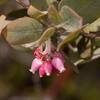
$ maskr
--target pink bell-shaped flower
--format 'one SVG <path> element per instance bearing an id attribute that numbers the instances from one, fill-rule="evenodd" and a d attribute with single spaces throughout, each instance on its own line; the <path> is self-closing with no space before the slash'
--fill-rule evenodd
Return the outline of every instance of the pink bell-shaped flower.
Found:
<path id="1" fill-rule="evenodd" d="M 52 71 L 52 67 L 53 69 L 50 59 L 49 61 L 45 61 L 43 65 L 45 70 L 46 75 L 49 76 L 50 76 L 50 75 Z"/>
<path id="2" fill-rule="evenodd" d="M 53 55 L 53 57 L 57 57 L 62 60 L 63 64 L 64 63 L 64 59 L 61 53 L 56 51 Z"/>
<path id="3" fill-rule="evenodd" d="M 45 75 L 45 70 L 43 64 L 39 69 L 39 76 L 42 77 Z"/>
<path id="4" fill-rule="evenodd" d="M 61 74 L 64 70 L 65 72 L 64 64 L 64 60 L 63 55 L 59 52 L 54 49 L 56 48 L 50 48 L 52 47 L 51 42 L 51 41 L 49 38 L 45 43 L 45 45 L 43 44 L 38 47 L 34 50 L 33 54 L 35 58 L 36 59 L 33 59 L 30 71 L 31 72 L 34 74 L 39 68 L 39 76 L 42 77 L 45 75 L 50 76 L 50 75 L 52 72 L 53 68 L 54 68 L 60 72 Z"/>
<path id="5" fill-rule="evenodd" d="M 58 57 L 54 56 L 56 57 L 53 57 L 52 62 L 52 64 L 56 70 L 57 68 L 58 72 L 59 70 L 61 74 L 64 70 L 65 72 L 64 64 L 61 58 L 57 56 Z"/>
<path id="6" fill-rule="evenodd" d="M 30 71 L 31 72 L 34 74 L 39 68 L 43 63 L 41 59 L 36 58 L 34 59 L 33 59 Z"/>

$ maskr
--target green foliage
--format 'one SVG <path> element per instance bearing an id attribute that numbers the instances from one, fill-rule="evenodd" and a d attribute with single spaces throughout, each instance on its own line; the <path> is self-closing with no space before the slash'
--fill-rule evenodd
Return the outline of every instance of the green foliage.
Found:
<path id="1" fill-rule="evenodd" d="M 99 26 L 100 28 L 100 14 L 99 9 L 100 11 L 100 5 L 99 7 L 100 1 L 98 0 L 76 0 L 78 1 L 72 0 L 63 0 L 59 1 L 55 0 L 41 0 L 43 1 L 37 0 L 30 0 L 30 4 L 29 2 L 27 3 L 23 1 L 25 0 L 19 1 L 21 0 L 16 0 L 27 10 L 24 10 L 24 12 L 25 13 L 22 12 L 23 10 L 19 10 L 17 13 L 18 16 L 16 16 L 15 11 L 10 13 L 12 15 L 7 17 L 12 17 L 14 13 L 14 17 L 18 19 L 13 21 L 9 21 L 9 24 L 7 23 L 3 28 L 0 26 L 3 29 L 2 34 L 6 39 L 12 46 L 12 47 L 19 48 L 19 50 L 22 46 L 26 48 L 35 49 L 33 48 L 40 45 L 43 43 L 50 38 L 51 38 L 53 46 L 59 51 L 60 50 L 67 46 L 69 48 L 67 48 L 70 53 L 70 51 L 73 52 L 69 55 L 67 56 L 75 62 L 76 60 L 80 60 L 80 58 L 88 58 L 88 59 L 92 57 L 95 50 L 100 44 L 100 39 L 98 31 L 100 31 Z M 92 23 L 87 25 L 83 25 L 83 21 L 84 22 L 87 24 L 89 22 L 94 22 Z M 8 20 L 4 19 L 1 23 L 8 22 Z M 28 15 L 30 17 L 22 17 Z M 93 20 L 98 19 L 95 21 Z M 72 56 L 77 55 L 74 57 Z M 78 14 L 76 13 L 77 11 L 78 13 Z M 19 14 L 22 13 L 23 13 L 23 14 Z M 55 44 L 54 42 L 55 40 Z"/>
<path id="2" fill-rule="evenodd" d="M 29 90 L 30 92 L 30 88 L 32 89 L 33 85 L 30 81 L 34 80 L 34 85 L 36 83 L 35 89 L 36 87 L 37 89 L 37 83 L 38 81 L 40 85 L 40 81 L 41 80 L 37 81 L 39 78 L 34 75 L 32 80 L 29 79 L 27 71 L 26 72 L 22 69 L 26 69 L 30 66 L 32 59 L 33 55 L 26 55 L 31 52 L 29 48 L 34 49 L 34 43 L 36 45 L 35 46 L 39 46 L 43 43 L 50 38 L 51 38 L 52 44 L 53 49 L 61 50 L 63 54 L 65 61 L 65 63 L 66 67 L 70 67 L 74 72 L 79 73 L 79 71 L 76 65 L 85 63 L 94 59 L 100 57 L 100 0 L 61 0 L 60 4 L 59 3 L 60 0 L 30 0 L 31 4 L 24 9 L 16 11 L 14 11 L 7 15 L 7 18 L 9 17 L 9 19 L 15 19 L 13 20 L 9 20 L 4 16 L 0 16 L 0 32 L 14 49 L 17 49 L 19 53 L 11 53 L 11 60 L 11 64 L 13 60 L 15 60 L 19 63 L 20 63 L 24 64 L 24 68 L 20 67 L 23 65 L 16 64 L 14 61 L 12 65 L 7 64 L 8 69 L 7 69 L 4 74 L 1 69 L 1 71 L 4 75 L 3 74 L 3 79 L 6 79 L 12 81 L 12 84 L 15 84 L 14 88 L 18 88 L 13 90 L 23 94 L 21 95 L 30 95 Z M 76 98 L 79 97 L 78 99 L 83 98 L 83 100 L 95 100 L 99 98 L 100 98 L 99 91 L 96 86 L 98 82 L 96 84 L 92 83 L 96 81 L 90 76 L 94 73 L 99 74 L 99 70 L 98 73 L 97 72 L 97 67 L 94 65 L 96 67 L 90 68 L 87 66 L 88 69 L 81 68 L 86 72 L 83 76 L 83 70 L 77 78 L 73 77 L 75 80 L 70 83 L 66 82 L 67 83 L 67 87 L 65 86 L 63 90 L 62 95 L 64 95 L 65 100 L 69 99 L 71 94 L 72 100 L 74 95 Z M 13 89 L 13 85 L 11 85 L 11 89 L 8 89 L 9 85 L 9 83 L 6 88 L 6 82 L 2 82 L 2 80 L 0 82 L 1 89 L 0 92 L 2 95 L 2 90 L 4 95 L 6 95 L 6 91 L 10 91 Z M 0 0 L 0 5 L 5 3 L 10 0 Z M 2 46 L 1 41 L 0 43 L 3 48 L 3 49 L 0 50 L 0 54 L 1 54 L 3 50 L 9 52 L 5 49 L 4 45 Z M 60 77 L 60 80 L 64 79 L 67 75 L 66 76 L 67 69 L 65 73 L 64 72 L 64 77 Z M 29 84 L 31 83 L 32 87 L 28 86 L 27 89 L 23 89 L 27 84 L 31 85 Z M 56 87 L 60 85 L 59 84 L 55 84 L 52 86 Z M 9 94 L 12 96 L 12 94 L 8 92 L 7 96 L 8 98 Z M 19 1 L 26 1 L 24 0 L 16 0 Z M 100 65 L 99 62 L 95 64 Z M 80 81 L 78 79 L 81 75 Z M 22 90 L 20 91 L 20 87 L 22 87 Z M 87 25 L 83 25 L 83 21 L 85 24 Z M 93 81 L 89 81 L 90 78 Z M 52 93 L 57 94 L 54 91 Z M 24 16 L 29 16 L 27 17 L 22 17 Z M 24 51 L 28 53 L 26 54 L 24 52 Z M 90 72 L 92 74 L 89 76 Z M 44 83 L 43 83 L 45 88 L 46 88 Z M 39 95 L 41 91 L 40 89 L 39 93 Z M 54 2 L 56 2 L 56 6 L 55 4 Z M 33 97 L 33 93 L 32 91 L 32 95 Z M 80 82 L 81 84 L 79 87 Z M 44 43 L 43 46 L 45 46 Z M 59 78 L 59 76 L 56 77 Z M 97 77 L 94 78 L 97 79 Z M 4 55 L 3 58 L 4 60 Z M 90 66 L 91 67 L 92 63 Z M 23 80 L 25 79 L 26 81 Z M 61 84 L 62 86 L 62 81 Z"/>
<path id="3" fill-rule="evenodd" d="M 20 44 L 28 43 L 34 41 L 35 41 L 41 36 L 43 29 L 43 28 L 42 24 L 37 21 L 37 20 L 27 17 L 22 17 L 24 18 L 15 19 L 17 20 L 13 21 L 9 24 L 7 26 L 3 31 L 2 33 L 5 37 L 7 41 L 11 44 L 17 45 Z"/>
<path id="4" fill-rule="evenodd" d="M 42 1 L 38 0 L 30 0 L 32 5 L 39 9 L 40 10 L 46 10 L 48 6 L 47 7 L 47 3 L 46 0 L 40 0 Z"/>
<path id="5" fill-rule="evenodd" d="M 84 30 L 85 33 L 95 32 L 100 31 L 100 16 L 97 20 L 90 24 L 85 27 Z"/>
<path id="6" fill-rule="evenodd" d="M 49 5 L 57 1 L 58 0 L 46 0 L 48 5 Z"/>
<path id="7" fill-rule="evenodd" d="M 90 58 L 92 56 L 92 43 L 91 43 L 91 40 L 88 40 L 88 39 L 87 40 L 85 38 L 84 43 L 86 43 L 86 44 L 84 44 L 83 46 L 81 46 L 82 49 L 81 49 L 82 51 L 81 52 L 79 48 L 80 56 L 80 57 L 85 59 L 85 58 L 87 59 L 87 58 Z M 85 41 L 86 41 L 86 42 Z M 88 42 L 87 41 L 88 41 Z M 87 43 L 86 42 L 87 42 Z"/>
<path id="8" fill-rule="evenodd" d="M 54 24 L 60 24 L 62 21 L 61 17 L 59 13 L 55 7 L 54 5 L 50 5 L 48 9 L 48 17 L 50 21 Z"/>
<path id="9" fill-rule="evenodd" d="M 77 39 L 80 34 L 80 30 L 75 31 L 77 32 L 71 32 L 67 35 L 65 36 L 62 42 L 58 44 L 57 50 L 59 50 L 65 46 L 65 44 L 71 43 L 72 42 L 76 40 L 74 39 Z"/>
<path id="10" fill-rule="evenodd" d="M 48 13 L 44 11 L 44 12 L 41 11 L 34 7 L 35 6 L 30 5 L 27 11 L 28 15 L 33 18 L 37 19 L 47 14 Z"/>
<path id="11" fill-rule="evenodd" d="M 56 30 L 54 27 L 49 27 L 51 28 L 46 29 L 38 40 L 37 39 L 38 45 L 39 45 L 43 43 L 47 40 L 49 39 L 47 38 L 49 38 L 54 35 L 54 34 Z"/>
<path id="12" fill-rule="evenodd" d="M 62 18 L 63 22 L 62 23 L 62 27 L 68 31 L 66 32 L 73 32 L 80 28 L 81 26 L 82 28 L 82 18 L 75 12 L 73 10 L 67 6 L 63 6 L 60 11 L 60 14 Z"/>
<path id="13" fill-rule="evenodd" d="M 67 5 L 77 12 L 79 15 L 83 17 L 85 23 L 91 22 L 99 17 L 100 17 L 100 0 L 76 0 L 78 1 L 74 0 L 61 0 L 60 4 L 59 5 L 59 9 L 60 9 L 65 5 Z"/>
<path id="14" fill-rule="evenodd" d="M 98 47 L 100 47 L 100 36 L 98 37 L 96 37 L 95 40 L 95 45 Z"/>

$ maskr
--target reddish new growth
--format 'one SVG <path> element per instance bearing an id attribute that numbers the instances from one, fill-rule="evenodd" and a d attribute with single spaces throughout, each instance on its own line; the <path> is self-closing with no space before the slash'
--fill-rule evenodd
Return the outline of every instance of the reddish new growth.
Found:
<path id="1" fill-rule="evenodd" d="M 50 75 L 54 69 L 58 70 L 61 74 L 64 70 L 65 72 L 64 63 L 63 57 L 60 52 L 54 51 L 51 50 L 51 42 L 49 39 L 46 44 L 45 50 L 43 50 L 43 46 L 39 47 L 35 49 L 34 54 L 35 58 L 33 59 L 30 71 L 34 74 L 38 69 L 39 71 L 39 76 L 42 77 L 45 75 L 50 76 Z"/>

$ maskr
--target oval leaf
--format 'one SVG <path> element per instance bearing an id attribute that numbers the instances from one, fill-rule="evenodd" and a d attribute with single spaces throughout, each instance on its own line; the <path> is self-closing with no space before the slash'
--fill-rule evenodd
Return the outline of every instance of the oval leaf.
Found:
<path id="1" fill-rule="evenodd" d="M 69 7 L 67 6 L 63 6 L 61 9 L 60 14 L 63 20 L 62 24 L 60 26 L 64 27 L 63 28 L 67 30 L 67 32 L 73 32 L 77 30 L 82 27 L 82 18 L 75 12 Z"/>
<path id="2" fill-rule="evenodd" d="M 11 44 L 16 45 L 23 44 L 35 41 L 41 36 L 43 29 L 43 28 L 42 24 L 37 21 L 37 20 L 27 17 L 22 17 L 24 18 L 15 19 L 17 20 L 13 21 L 9 24 L 7 26 L 2 32 L 2 33 L 5 37 L 7 41 Z"/>
<path id="3" fill-rule="evenodd" d="M 43 32 L 41 36 L 37 41 L 29 43 L 22 45 L 23 47 L 32 49 L 33 51 L 33 47 L 34 48 L 39 46 L 47 40 L 52 36 L 54 35 L 52 34 L 54 34 L 56 29 L 54 27 L 50 27 L 48 28 Z"/>
<path id="4" fill-rule="evenodd" d="M 59 9 L 60 9 L 65 5 L 67 5 L 76 11 L 79 15 L 83 17 L 84 21 L 84 22 L 89 23 L 98 18 L 99 16 L 100 18 L 100 0 L 61 0 L 60 4 L 59 5 Z"/>

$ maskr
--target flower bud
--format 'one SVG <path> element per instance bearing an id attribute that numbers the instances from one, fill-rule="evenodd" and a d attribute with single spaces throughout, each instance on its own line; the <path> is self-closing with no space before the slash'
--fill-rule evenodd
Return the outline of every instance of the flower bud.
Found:
<path id="1" fill-rule="evenodd" d="M 31 72 L 34 74 L 39 68 L 42 64 L 43 62 L 42 63 L 41 59 L 35 58 L 32 62 L 32 63 L 30 71 Z"/>
<path id="2" fill-rule="evenodd" d="M 52 62 L 52 64 L 54 67 L 55 68 L 59 71 L 60 71 L 61 74 L 64 70 L 65 72 L 64 64 L 61 58 L 59 57 L 53 57 Z"/>

